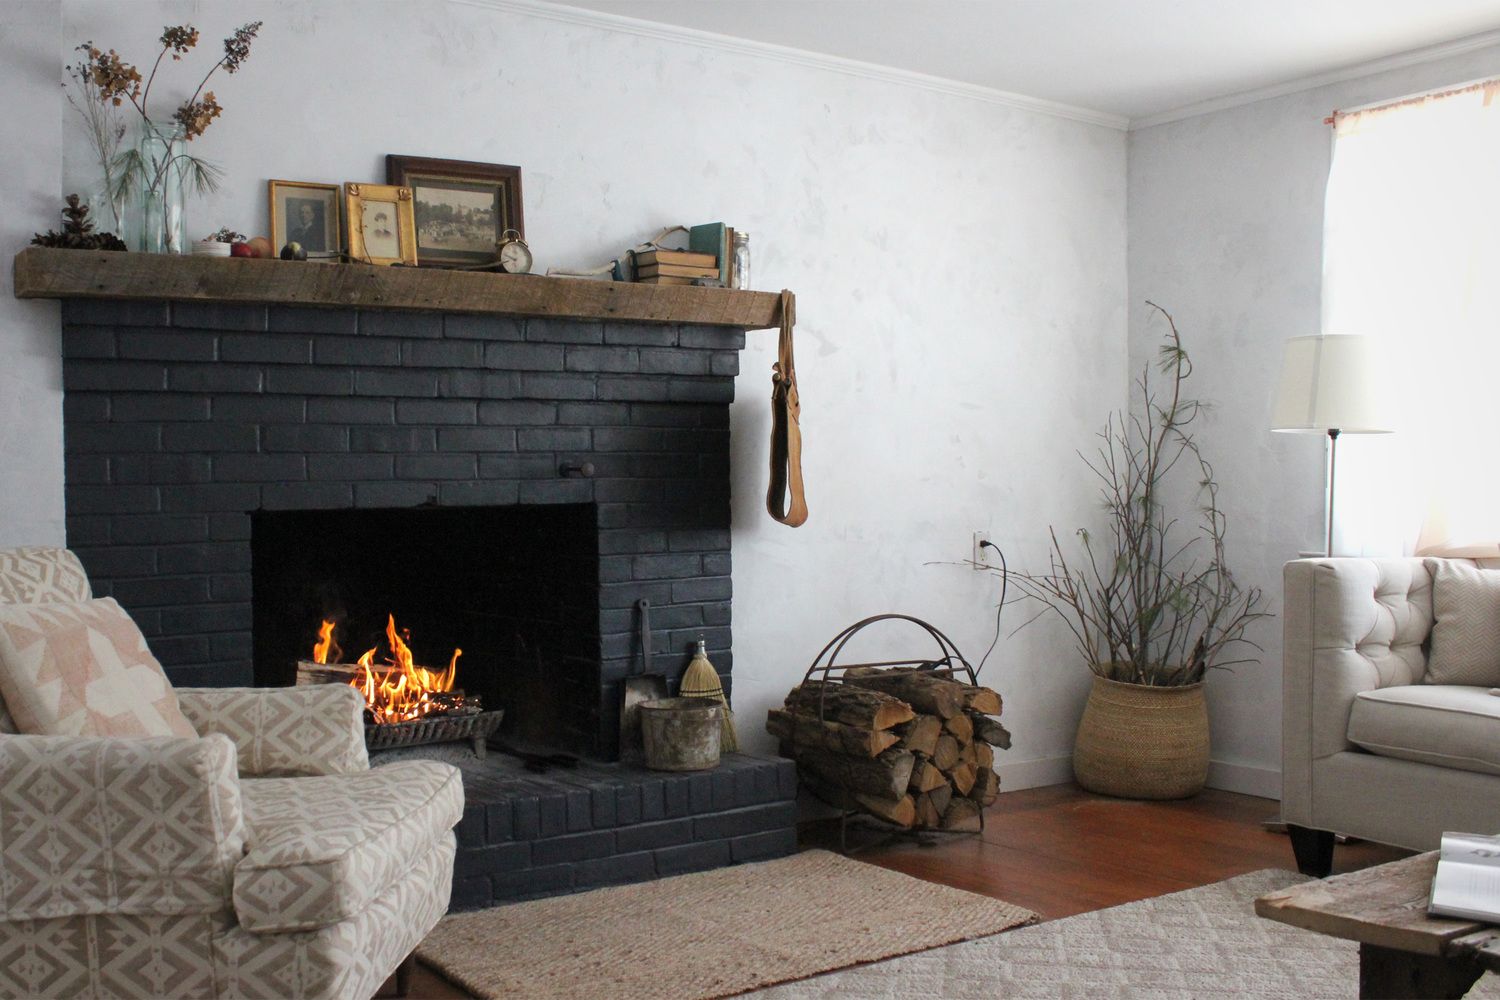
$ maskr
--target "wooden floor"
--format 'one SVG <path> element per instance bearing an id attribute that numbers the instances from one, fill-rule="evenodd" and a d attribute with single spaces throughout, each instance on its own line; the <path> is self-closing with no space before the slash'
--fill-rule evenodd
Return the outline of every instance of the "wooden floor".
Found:
<path id="1" fill-rule="evenodd" d="M 1277 816 L 1277 802 L 1213 789 L 1184 802 L 1150 803 L 1111 799 L 1084 792 L 1071 784 L 1003 793 L 986 815 L 986 828 L 981 836 L 931 838 L 928 845 L 900 841 L 859 851 L 857 858 L 917 877 L 1006 900 L 1053 919 L 1216 882 L 1235 875 L 1266 868 L 1296 869 L 1287 836 L 1264 829 L 1264 821 Z M 1407 856 L 1410 852 L 1371 843 L 1340 844 L 1334 851 L 1334 872 L 1349 871 Z M 469 996 L 420 965 L 410 995 L 423 999 Z M 837 848 L 837 823 L 820 823 L 803 830 L 803 846 Z M 850 836 L 851 847 L 871 839 Z"/>

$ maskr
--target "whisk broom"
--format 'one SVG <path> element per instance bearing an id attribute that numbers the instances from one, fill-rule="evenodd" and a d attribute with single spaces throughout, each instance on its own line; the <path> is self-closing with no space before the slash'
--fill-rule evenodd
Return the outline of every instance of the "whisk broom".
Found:
<path id="1" fill-rule="evenodd" d="M 695 653 L 681 680 L 679 694 L 684 697 L 698 697 L 716 699 L 722 707 L 721 734 L 721 750 L 725 752 L 737 752 L 737 738 L 732 715 L 718 675 L 706 655 L 706 641 L 699 639 Z"/>

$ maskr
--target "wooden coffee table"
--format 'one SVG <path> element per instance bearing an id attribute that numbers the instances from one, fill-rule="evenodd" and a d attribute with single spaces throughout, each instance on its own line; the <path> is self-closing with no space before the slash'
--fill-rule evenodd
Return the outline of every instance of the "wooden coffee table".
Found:
<path id="1" fill-rule="evenodd" d="M 1355 872 L 1307 883 L 1263 895 L 1254 902 L 1258 916 L 1360 943 L 1360 998 L 1458 998 L 1463 996 L 1484 971 L 1500 971 L 1500 927 L 1463 920 L 1427 917 L 1426 908 L 1437 860 L 1437 851 Z"/>

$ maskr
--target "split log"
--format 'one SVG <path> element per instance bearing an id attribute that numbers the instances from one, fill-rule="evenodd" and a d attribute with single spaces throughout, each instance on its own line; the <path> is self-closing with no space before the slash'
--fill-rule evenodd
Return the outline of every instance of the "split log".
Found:
<path id="1" fill-rule="evenodd" d="M 944 734 L 938 740 L 932 757 L 937 766 L 945 771 L 951 770 L 960 760 L 960 747 L 956 739 L 948 734 Z"/>
<path id="2" fill-rule="evenodd" d="M 960 713 L 943 721 L 943 727 L 963 744 L 971 742 L 974 738 L 974 725 L 968 714 Z"/>
<path id="3" fill-rule="evenodd" d="M 998 796 L 999 786 L 999 777 L 991 768 L 983 768 L 978 771 L 976 780 L 973 786 L 967 794 L 970 799 L 977 801 L 986 806 L 992 804 Z"/>
<path id="4" fill-rule="evenodd" d="M 913 720 L 896 729 L 900 736 L 899 746 L 904 749 L 925 754 L 931 756 L 935 749 L 936 743 L 942 732 L 942 720 L 933 715 L 917 715 Z"/>
<path id="5" fill-rule="evenodd" d="M 964 707 L 966 711 L 997 716 L 1002 714 L 1003 703 L 999 694 L 991 689 L 978 686 L 964 686 Z"/>
<path id="6" fill-rule="evenodd" d="M 853 793 L 862 793 L 890 800 L 898 800 L 906 795 L 916 758 L 912 753 L 894 748 L 886 750 L 877 758 L 857 758 L 813 748 L 796 747 L 792 755 L 799 765 L 825 781 L 846 789 Z"/>
<path id="7" fill-rule="evenodd" d="M 976 738 L 992 746 L 1008 750 L 1011 746 L 1011 737 L 1007 729 L 997 721 L 985 715 L 976 713 L 969 716 L 974 725 L 974 731 Z"/>
<path id="8" fill-rule="evenodd" d="M 980 831 L 980 806 L 975 800 L 954 796 L 944 813 L 941 828 L 947 830 Z"/>
<path id="9" fill-rule="evenodd" d="M 913 768 L 909 788 L 915 793 L 926 793 L 948 784 L 949 779 L 932 761 L 918 758 Z"/>
<path id="10" fill-rule="evenodd" d="M 898 735 L 892 731 L 862 729 L 832 721 L 820 721 L 815 716 L 772 709 L 768 714 L 766 728 L 770 734 L 799 747 L 811 747 L 863 757 L 874 758 L 898 741 Z"/>
<path id="11" fill-rule="evenodd" d="M 981 741 L 976 741 L 972 746 L 975 756 L 975 761 L 977 767 L 993 769 L 994 765 L 994 753 L 990 745 Z"/>
<path id="12" fill-rule="evenodd" d="M 915 803 L 916 813 L 916 820 L 915 825 L 924 828 L 931 829 L 936 828 L 941 824 L 943 812 L 937 808 L 929 795 L 924 794 L 916 797 Z"/>
<path id="13" fill-rule="evenodd" d="M 821 697 L 822 718 L 865 730 L 885 730 L 914 718 L 915 714 L 910 707 L 899 699 L 877 691 L 824 681 L 807 681 L 792 690 L 788 695 L 785 704 L 788 711 L 818 717 Z"/>
<path id="14" fill-rule="evenodd" d="M 948 772 L 951 783 L 956 793 L 962 796 L 967 796 L 976 783 L 977 769 L 971 764 L 963 761 Z"/>
<path id="15" fill-rule="evenodd" d="M 838 808 L 867 813 L 886 820 L 904 828 L 910 828 L 916 821 L 915 799 L 909 795 L 893 800 L 851 792 L 836 784 L 825 780 L 812 773 L 803 771 L 802 780 L 817 798 Z"/>
<path id="16" fill-rule="evenodd" d="M 972 743 L 960 743 L 959 762 L 977 766 L 977 757 L 976 744 Z"/>
<path id="17" fill-rule="evenodd" d="M 963 710 L 964 695 L 963 686 L 952 680 L 926 671 L 900 670 L 882 670 L 866 667 L 850 669 L 843 674 L 846 684 L 865 689 L 877 690 L 900 699 L 918 711 L 947 719 Z"/>
<path id="18" fill-rule="evenodd" d="M 940 816 L 945 813 L 953 796 L 953 790 L 951 785 L 945 785 L 928 793 L 928 798 Z"/>

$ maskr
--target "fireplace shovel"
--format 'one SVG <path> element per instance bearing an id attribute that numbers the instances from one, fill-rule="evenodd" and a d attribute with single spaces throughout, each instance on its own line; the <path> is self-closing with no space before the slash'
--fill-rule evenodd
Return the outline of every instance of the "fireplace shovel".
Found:
<path id="1" fill-rule="evenodd" d="M 636 602 L 639 621 L 640 651 L 640 671 L 627 676 L 624 682 L 620 729 L 620 755 L 625 758 L 639 758 L 644 754 L 638 706 L 643 702 L 666 698 L 669 694 L 665 675 L 651 673 L 652 641 L 650 622 L 650 601 L 643 598 Z"/>

